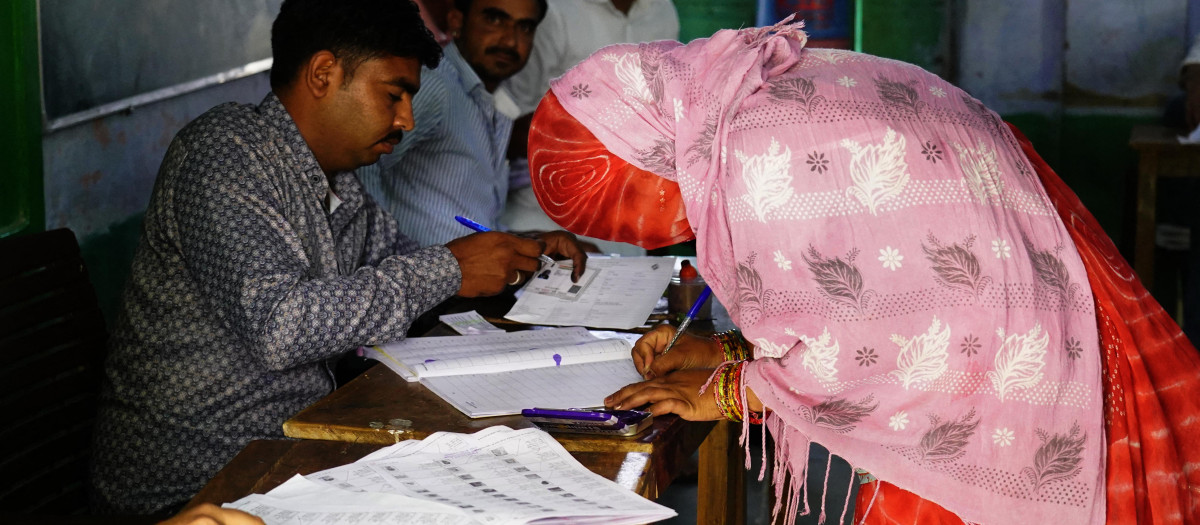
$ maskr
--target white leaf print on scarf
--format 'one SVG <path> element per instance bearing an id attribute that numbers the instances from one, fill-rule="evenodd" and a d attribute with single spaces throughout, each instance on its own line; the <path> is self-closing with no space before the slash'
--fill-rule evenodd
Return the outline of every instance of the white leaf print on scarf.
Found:
<path id="1" fill-rule="evenodd" d="M 759 351 L 759 357 L 776 358 L 782 358 L 792 347 L 782 344 L 777 344 L 765 338 L 757 338 L 755 342 L 756 347 Z"/>
<path id="2" fill-rule="evenodd" d="M 994 360 L 995 370 L 985 373 L 998 393 L 999 399 L 1003 402 L 1008 392 L 1014 389 L 1025 389 L 1036 385 L 1043 376 L 1042 371 L 1045 365 L 1044 358 L 1048 346 L 1049 336 L 1041 330 L 1040 324 L 1036 324 L 1026 335 L 1013 334 L 1005 338 L 1003 328 L 996 331 L 1004 341 Z"/>
<path id="3" fill-rule="evenodd" d="M 816 58 L 820 59 L 830 64 L 838 64 L 847 54 L 846 52 L 838 50 L 823 48 L 806 48 L 805 50 L 807 55 Z"/>
<path id="4" fill-rule="evenodd" d="M 948 348 L 950 336 L 950 326 L 942 327 L 941 321 L 934 316 L 930 327 L 925 334 L 921 334 L 909 340 L 898 334 L 894 334 L 891 339 L 901 347 L 897 360 L 897 369 L 889 373 L 900 379 L 906 391 L 913 383 L 937 379 L 947 370 Z"/>
<path id="5" fill-rule="evenodd" d="M 996 156 L 996 151 L 981 140 L 977 149 L 968 148 L 958 143 L 954 144 L 965 181 L 969 189 L 982 204 L 994 203 L 999 205 L 1003 186 L 1002 176 Z"/>
<path id="6" fill-rule="evenodd" d="M 877 215 L 877 208 L 881 203 L 898 195 L 906 186 L 910 177 L 905 159 L 906 138 L 888 127 L 881 145 L 870 144 L 863 146 L 849 139 L 843 139 L 840 144 L 851 153 L 850 172 L 854 186 L 847 189 L 847 194 L 856 198 L 867 207 L 872 215 Z"/>
<path id="7" fill-rule="evenodd" d="M 627 53 L 620 56 L 612 55 L 604 55 L 603 60 L 614 63 L 614 74 L 624 87 L 623 91 L 625 95 L 635 98 L 645 104 L 652 104 L 654 99 L 643 73 L 639 55 L 634 53 Z"/>
<path id="8" fill-rule="evenodd" d="M 743 201 L 753 208 L 759 220 L 766 223 L 766 214 L 787 202 L 794 193 L 791 185 L 793 178 L 790 173 L 790 165 L 791 155 L 790 148 L 786 148 L 780 153 L 780 145 L 773 137 L 767 152 L 761 155 L 749 156 L 738 150 L 734 150 L 735 156 L 742 165 L 744 182 L 747 188 L 747 194 L 742 196 Z"/>
<path id="9" fill-rule="evenodd" d="M 840 349 L 838 341 L 833 341 L 827 327 L 817 339 L 800 334 L 799 339 L 806 345 L 801 361 L 802 365 L 814 375 L 821 382 L 832 382 L 836 381 L 837 370 L 836 366 L 837 358 Z"/>

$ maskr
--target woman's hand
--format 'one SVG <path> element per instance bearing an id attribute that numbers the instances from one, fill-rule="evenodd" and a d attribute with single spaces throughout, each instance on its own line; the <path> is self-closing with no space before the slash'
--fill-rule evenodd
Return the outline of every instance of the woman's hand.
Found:
<path id="1" fill-rule="evenodd" d="M 687 420 L 696 421 L 718 420 L 724 418 L 716 406 L 715 397 L 707 390 L 703 396 L 698 392 L 712 374 L 713 369 L 688 369 L 679 370 L 661 377 L 624 387 L 604 400 L 606 407 L 617 409 L 632 409 L 649 404 L 648 411 L 655 415 L 660 415 L 674 413 Z"/>
<path id="2" fill-rule="evenodd" d="M 677 330 L 670 325 L 662 324 L 642 336 L 635 344 L 632 350 L 632 356 L 636 368 L 646 380 L 664 376 L 676 370 L 698 368 L 712 369 L 724 361 L 724 354 L 719 344 L 710 338 L 700 337 L 684 333 L 667 354 L 661 354 Z"/>

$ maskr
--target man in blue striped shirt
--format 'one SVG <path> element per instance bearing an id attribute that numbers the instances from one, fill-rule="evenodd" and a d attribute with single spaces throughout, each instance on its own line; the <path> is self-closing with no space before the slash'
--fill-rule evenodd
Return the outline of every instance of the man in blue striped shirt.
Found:
<path id="1" fill-rule="evenodd" d="M 404 232 L 422 245 L 442 244 L 468 232 L 453 219 L 455 215 L 468 216 L 495 230 L 506 201 L 508 189 L 508 167 L 506 155 L 513 119 L 497 111 L 493 95 L 500 83 L 523 68 L 531 50 L 536 27 L 546 13 L 546 0 L 458 0 L 446 19 L 454 42 L 445 46 L 443 62 L 435 69 L 422 68 L 420 91 L 413 101 L 415 130 L 405 135 L 392 154 L 384 156 L 377 164 L 359 170 L 359 176 L 370 193 L 396 218 Z"/>

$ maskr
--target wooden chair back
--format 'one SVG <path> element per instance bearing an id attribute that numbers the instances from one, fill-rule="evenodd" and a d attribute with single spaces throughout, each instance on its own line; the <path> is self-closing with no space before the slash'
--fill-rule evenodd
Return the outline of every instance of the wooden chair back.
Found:
<path id="1" fill-rule="evenodd" d="M 86 512 L 88 469 L 92 432 L 98 403 L 107 335 L 106 327 L 73 232 L 67 228 L 46 232 L 0 239 L 0 448 L 0 480 L 0 513 L 71 515 Z"/>

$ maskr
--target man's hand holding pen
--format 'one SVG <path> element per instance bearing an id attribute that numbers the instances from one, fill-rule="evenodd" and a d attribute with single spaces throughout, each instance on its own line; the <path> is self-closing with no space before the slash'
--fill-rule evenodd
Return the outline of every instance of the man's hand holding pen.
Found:
<path id="1" fill-rule="evenodd" d="M 499 293 L 507 286 L 518 285 L 543 268 L 552 255 L 571 259 L 574 265 L 572 278 L 576 282 L 586 269 L 586 253 L 575 236 L 567 231 L 542 232 L 531 238 L 493 231 L 489 228 L 465 217 L 455 216 L 458 222 L 478 233 L 453 240 L 446 244 L 458 262 L 463 277 L 458 295 L 465 297 L 489 296 Z"/>
<path id="2" fill-rule="evenodd" d="M 476 297 L 494 295 L 504 290 L 508 285 L 517 284 L 525 277 L 537 271 L 541 266 L 542 244 L 537 240 L 518 237 L 510 234 L 498 232 L 482 232 L 453 240 L 445 245 L 457 260 L 462 276 L 462 281 L 457 295 L 464 297 Z"/>

